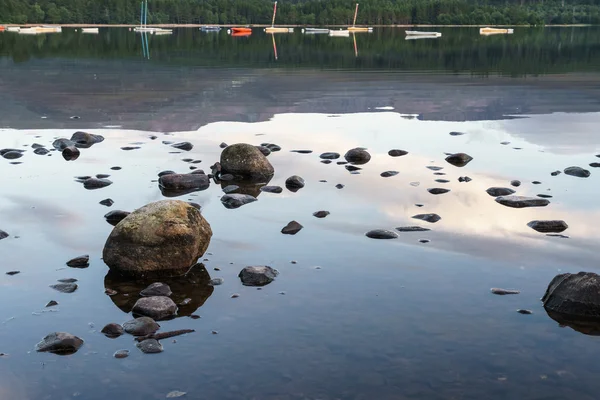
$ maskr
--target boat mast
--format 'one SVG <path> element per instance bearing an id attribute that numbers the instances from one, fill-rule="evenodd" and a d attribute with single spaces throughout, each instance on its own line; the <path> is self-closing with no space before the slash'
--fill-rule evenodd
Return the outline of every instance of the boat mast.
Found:
<path id="1" fill-rule="evenodd" d="M 353 24 L 352 26 L 354 27 L 356 23 L 357 15 L 358 11 L 359 3 L 356 3 L 355 13 L 354 15 Z"/>
<path id="2" fill-rule="evenodd" d="M 272 27 L 274 27 L 274 23 L 276 14 L 277 6 L 277 1 L 275 1 L 274 6 L 272 21 Z"/>
<path id="3" fill-rule="evenodd" d="M 142 0 L 141 3 L 140 20 L 140 28 L 143 27 L 143 23 L 144 7 L 144 1 Z"/>
<path id="4" fill-rule="evenodd" d="M 145 19 L 144 26 L 146 29 L 147 25 L 148 8 L 148 2 L 149 1 L 145 0 Z"/>

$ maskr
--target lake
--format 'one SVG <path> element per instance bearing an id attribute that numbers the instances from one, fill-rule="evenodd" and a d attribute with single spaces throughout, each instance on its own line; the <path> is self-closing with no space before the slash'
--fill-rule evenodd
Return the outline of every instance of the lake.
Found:
<path id="1" fill-rule="evenodd" d="M 0 399 L 162 399 L 177 391 L 192 399 L 597 399 L 598 337 L 551 319 L 539 302 L 552 278 L 561 272 L 600 272 L 596 221 L 600 220 L 598 173 L 592 164 L 600 162 L 600 28 L 554 28 L 516 28 L 514 35 L 480 36 L 476 28 L 444 28 L 440 39 L 405 40 L 404 29 L 381 29 L 345 38 L 302 34 L 267 35 L 257 30 L 248 38 L 178 28 L 169 36 L 141 35 L 121 28 L 101 29 L 97 36 L 63 28 L 63 33 L 31 36 L 0 32 L 0 147 L 26 150 L 19 159 L 1 159 L 0 229 L 10 235 L 1 240 Z M 199 204 L 214 234 L 196 276 L 165 279 L 178 299 L 191 298 L 174 319 L 160 322 L 161 330 L 194 329 L 194 333 L 162 340 L 162 354 L 142 354 L 129 334 L 111 340 L 99 332 L 105 324 L 130 321 L 132 303 L 148 284 L 114 276 L 102 260 L 102 249 L 113 227 L 103 218 L 111 209 L 131 211 L 164 198 L 157 184 L 158 173 L 166 169 L 185 174 L 199 167 L 208 173 L 221 155 L 220 143 L 278 144 L 282 149 L 267 156 L 276 171 L 269 184 L 283 186 L 281 195 L 242 186 L 238 191 L 253 194 L 259 201 L 227 210 L 220 201 L 226 181 L 176 198 Z M 76 161 L 67 161 L 57 152 L 37 156 L 31 147 L 35 142 L 49 149 L 56 138 L 69 138 L 76 130 L 102 135 L 106 140 L 84 150 Z M 69 356 L 35 352 L 35 346 L 48 332 L 70 332 L 86 341 L 78 352 Z M 519 196 L 548 197 L 549 206 L 517 209 L 500 205 L 485 191 L 492 187 L 512 188 Z M 280 271 L 276 279 L 260 290 L 242 285 L 237 273 L 249 265 L 268 265 Z M 532 220 L 564 220 L 569 228 L 557 237 L 537 232 L 526 225 Z M 366 147 L 372 159 L 354 172 L 339 163 L 349 149 Z M 421 225 L 429 231 L 400 232 L 394 240 L 370 239 L 366 231 Z M 88 191 L 76 177 L 109 174 L 113 185 Z M 75 293 L 60 293 L 49 287 L 64 278 L 78 279 Z M 445 161 L 448 154 L 461 152 L 474 157 L 468 165 L 459 168 Z M 65 262 L 84 253 L 90 256 L 89 269 L 68 268 Z M 588 179 L 554 173 L 573 165 L 590 170 Z M 301 175 L 307 185 L 295 193 L 284 188 L 290 175 Z M 294 219 L 304 226 L 296 235 L 283 235 L 280 230 Z M 321 163 L 320 153 L 337 152 L 342 156 L 329 164 Z M 519 289 L 519 295 L 496 296 L 490 288 Z M 433 224 L 412 217 L 433 212 L 442 218 Z M 186 140 L 194 149 L 179 152 L 168 144 Z M 125 360 L 112 357 L 120 348 L 131 351 Z M 387 155 L 392 148 L 409 152 L 400 158 Z M 223 285 L 208 286 L 210 278 L 223 278 Z M 115 201 L 111 208 L 98 203 L 107 197 Z M 325 219 L 314 218 L 316 211 L 330 211 Z M 381 177 L 383 171 L 398 171 L 393 177 Z M 427 189 L 450 189 L 436 196 Z M 291 150 L 313 150 L 306 155 Z M 52 299 L 59 305 L 44 307 Z"/>

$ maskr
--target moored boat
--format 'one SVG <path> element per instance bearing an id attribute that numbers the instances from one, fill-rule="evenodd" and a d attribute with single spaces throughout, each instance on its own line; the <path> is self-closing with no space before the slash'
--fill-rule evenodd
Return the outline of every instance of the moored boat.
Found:
<path id="1" fill-rule="evenodd" d="M 59 26 L 35 26 L 37 27 L 21 28 L 18 33 L 25 34 L 33 34 L 54 33 L 58 33 L 62 32 L 62 28 Z"/>
<path id="2" fill-rule="evenodd" d="M 306 34 L 328 34 L 330 30 L 327 28 L 305 28 L 301 30 L 303 31 L 302 32 Z"/>
<path id="3" fill-rule="evenodd" d="M 417 31 L 405 31 L 405 32 L 407 36 L 418 37 L 440 37 L 443 35 L 439 32 L 435 32 Z"/>
<path id="4" fill-rule="evenodd" d="M 247 27 L 232 27 L 231 30 L 232 34 L 242 34 L 242 33 L 246 34 L 250 34 L 252 33 L 252 29 Z"/>
<path id="5" fill-rule="evenodd" d="M 0 26 L 0 32 L 1 32 L 5 31 L 5 27 L 4 26 Z"/>
<path id="6" fill-rule="evenodd" d="M 329 36 L 336 37 L 349 37 L 350 32 L 347 30 L 330 30 L 329 32 Z"/>
<path id="7" fill-rule="evenodd" d="M 366 32 L 372 32 L 374 28 L 370 27 L 357 27 L 356 24 L 357 15 L 358 13 L 359 3 L 356 3 L 355 12 L 353 20 L 353 24 L 350 28 L 349 26 L 347 31 L 355 33 Z"/>
<path id="8" fill-rule="evenodd" d="M 217 26 L 202 26 L 200 29 L 201 31 L 206 32 L 219 32 L 221 29 L 221 27 Z"/>
<path id="9" fill-rule="evenodd" d="M 9 32 L 18 32 L 22 29 L 19 27 L 6 27 L 6 31 Z"/>
<path id="10" fill-rule="evenodd" d="M 485 28 L 480 28 L 480 33 L 481 35 L 502 34 L 511 34 L 515 31 L 514 30 L 509 28 L 499 28 L 483 27 Z"/>
<path id="11" fill-rule="evenodd" d="M 99 33 L 99 28 L 82 28 L 81 31 L 83 33 L 90 33 L 95 34 Z"/>

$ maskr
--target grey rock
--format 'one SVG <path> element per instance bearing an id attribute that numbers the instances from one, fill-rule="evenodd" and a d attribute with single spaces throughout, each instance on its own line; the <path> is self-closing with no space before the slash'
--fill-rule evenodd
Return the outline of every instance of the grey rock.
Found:
<path id="1" fill-rule="evenodd" d="M 418 226 L 407 226 L 403 227 L 397 227 L 396 230 L 400 232 L 419 232 L 430 231 L 430 229 L 429 228 L 425 228 Z"/>
<path id="2" fill-rule="evenodd" d="M 403 156 L 408 154 L 408 152 L 403 150 L 397 149 L 393 149 L 389 151 L 388 150 L 388 155 L 392 157 L 398 157 Z"/>
<path id="3" fill-rule="evenodd" d="M 117 171 L 123 169 L 119 166 L 114 166 L 109 169 Z"/>
<path id="4" fill-rule="evenodd" d="M 65 148 L 74 146 L 77 144 L 76 143 L 70 140 L 63 138 L 62 138 L 55 140 L 52 144 L 52 146 L 57 150 L 62 152 Z"/>
<path id="5" fill-rule="evenodd" d="M 425 168 L 427 168 L 433 171 L 439 171 L 443 169 L 443 167 L 435 166 L 428 166 Z"/>
<path id="6" fill-rule="evenodd" d="M 221 198 L 221 201 L 224 206 L 229 209 L 235 209 L 247 204 L 257 201 L 255 197 L 245 194 L 227 194 Z"/>
<path id="7" fill-rule="evenodd" d="M 430 188 L 426 190 L 431 194 L 436 195 L 444 194 L 450 192 L 450 189 L 440 188 Z"/>
<path id="8" fill-rule="evenodd" d="M 78 337 L 66 332 L 55 332 L 49 334 L 40 341 L 35 348 L 37 352 L 49 352 L 57 354 L 73 354 L 84 344 L 83 340 Z"/>
<path id="9" fill-rule="evenodd" d="M 442 219 L 441 218 L 440 216 L 434 213 L 429 213 L 427 214 L 420 214 L 412 216 L 412 218 L 422 220 L 431 223 L 435 223 Z"/>
<path id="10" fill-rule="evenodd" d="M 73 293 L 78 287 L 78 285 L 74 283 L 59 283 L 57 284 L 51 285 L 50 287 L 60 292 L 65 293 Z"/>
<path id="11" fill-rule="evenodd" d="M 74 268 L 85 268 L 89 267 L 89 255 L 84 255 L 77 257 L 66 262 L 67 266 Z"/>
<path id="12" fill-rule="evenodd" d="M 109 207 L 111 207 L 114 203 L 114 201 L 112 199 L 108 198 L 99 202 L 99 204 Z"/>
<path id="13" fill-rule="evenodd" d="M 4 239 L 10 236 L 9 235 L 6 231 L 0 230 L 0 240 Z"/>
<path id="14" fill-rule="evenodd" d="M 281 147 L 275 144 L 268 143 L 264 143 L 260 145 L 266 147 L 272 152 L 276 152 L 281 150 Z"/>
<path id="15" fill-rule="evenodd" d="M 473 160 L 473 158 L 467 154 L 463 153 L 456 153 L 448 156 L 445 160 L 449 163 L 457 167 L 463 167 Z"/>
<path id="16" fill-rule="evenodd" d="M 371 155 L 365 150 L 361 148 L 355 148 L 350 150 L 346 153 L 344 157 L 347 161 L 351 163 L 360 165 L 368 163 L 371 159 Z"/>
<path id="17" fill-rule="evenodd" d="M 565 231 L 568 227 L 567 222 L 560 220 L 533 220 L 528 223 L 527 226 L 533 229 L 538 232 L 545 233 L 559 233 Z"/>
<path id="18" fill-rule="evenodd" d="M 295 175 L 292 176 L 288 178 L 287 178 L 285 182 L 286 188 L 291 191 L 296 191 L 304 187 L 305 183 L 304 179 L 299 176 Z"/>
<path id="19" fill-rule="evenodd" d="M 279 186 L 263 186 L 259 189 L 263 192 L 279 194 L 283 192 L 283 189 Z"/>
<path id="20" fill-rule="evenodd" d="M 168 175 L 175 174 L 177 173 L 171 170 L 165 170 L 160 172 L 159 171 L 158 176 L 159 178 Z"/>
<path id="21" fill-rule="evenodd" d="M 326 160 L 321 160 L 320 162 L 324 164 L 330 164 L 333 162 L 330 160 L 324 159 Z"/>
<path id="22" fill-rule="evenodd" d="M 339 153 L 333 152 L 325 152 L 327 153 L 322 153 L 320 156 L 321 159 L 326 160 L 332 160 L 339 159 L 340 155 Z"/>
<path id="23" fill-rule="evenodd" d="M 552 195 L 542 194 L 537 194 L 536 196 L 541 198 L 545 198 L 546 199 L 554 197 Z"/>
<path id="24" fill-rule="evenodd" d="M 290 221 L 281 231 L 282 234 L 294 235 L 300 231 L 300 230 L 304 227 L 296 221 Z"/>
<path id="25" fill-rule="evenodd" d="M 549 285 L 542 299 L 545 310 L 576 318 L 597 321 L 600 319 L 600 275 L 590 272 L 580 272 L 576 274 L 566 273 L 555 276 Z"/>
<path id="26" fill-rule="evenodd" d="M 89 178 L 83 182 L 85 188 L 89 190 L 97 189 L 106 187 L 112 184 L 113 182 L 107 179 L 106 179 Z"/>
<path id="27" fill-rule="evenodd" d="M 363 169 L 354 165 L 345 165 L 345 169 L 351 172 L 353 172 L 358 171 Z"/>
<path id="28" fill-rule="evenodd" d="M 256 146 L 257 149 L 266 157 L 270 155 L 271 154 L 271 150 L 268 148 L 264 146 Z"/>
<path id="29" fill-rule="evenodd" d="M 462 176 L 458 178 L 459 183 L 460 182 L 464 182 L 467 183 L 473 180 L 470 177 L 466 176 L 462 177 Z"/>
<path id="30" fill-rule="evenodd" d="M 312 150 L 293 150 L 289 151 L 292 152 L 302 154 L 309 154 L 313 152 Z"/>
<path id="31" fill-rule="evenodd" d="M 489 195 L 495 197 L 512 195 L 516 192 L 513 189 L 500 187 L 491 187 L 486 190 L 486 191 Z"/>
<path id="32" fill-rule="evenodd" d="M 2 154 L 2 157 L 6 159 L 17 159 L 22 157 L 23 156 L 23 152 L 22 151 L 18 151 L 14 150 L 16 151 L 9 151 Z"/>
<path id="33" fill-rule="evenodd" d="M 518 294 L 521 292 L 518 290 L 507 289 L 497 288 L 490 288 L 491 292 L 496 295 L 505 295 Z"/>
<path id="34" fill-rule="evenodd" d="M 381 177 L 392 177 L 398 174 L 400 172 L 396 171 L 385 171 L 380 174 Z"/>
<path id="35" fill-rule="evenodd" d="M 435 182 L 442 183 L 449 183 L 450 181 L 446 179 L 436 179 Z"/>
<path id="36" fill-rule="evenodd" d="M 511 196 L 506 196 L 496 197 L 495 201 L 505 206 L 514 208 L 537 207 L 542 207 L 547 206 L 550 202 L 545 199 L 531 197 L 519 196 L 509 195 Z"/>
<path id="37" fill-rule="evenodd" d="M 127 358 L 129 355 L 129 350 L 124 349 L 116 351 L 113 355 L 113 357 L 119 359 Z"/>
<path id="38" fill-rule="evenodd" d="M 34 150 L 34 154 L 39 155 L 45 155 L 49 153 L 50 151 L 48 149 L 44 148 L 37 148 Z"/>
<path id="39" fill-rule="evenodd" d="M 222 187 L 222 191 L 227 194 L 230 193 L 231 193 L 239 189 L 240 189 L 240 187 L 236 185 L 229 185 L 223 188 Z"/>
<path id="40" fill-rule="evenodd" d="M 47 309 L 47 307 L 51 307 L 55 306 L 59 304 L 57 301 L 52 300 L 48 302 L 45 306 Z"/>
<path id="41" fill-rule="evenodd" d="M 253 145 L 241 143 L 228 146 L 222 151 L 220 159 L 220 165 L 223 172 L 231 174 L 255 181 L 266 180 L 270 179 L 274 173 L 274 169 L 264 154 Z"/>
<path id="42" fill-rule="evenodd" d="M 539 185 L 543 182 L 537 181 L 532 181 L 532 184 L 537 185 Z"/>
<path id="43" fill-rule="evenodd" d="M 342 189 L 346 186 L 345 185 L 341 184 L 336 184 L 335 188 L 336 187 L 338 189 Z"/>
<path id="44" fill-rule="evenodd" d="M 524 315 L 530 315 L 534 313 L 530 310 L 522 309 L 518 309 L 517 312 Z"/>
<path id="45" fill-rule="evenodd" d="M 162 192 L 186 192 L 191 190 L 195 191 L 206 190 L 210 185 L 210 181 L 207 175 L 203 174 L 195 174 L 169 174 L 159 177 L 158 183 Z"/>
<path id="46" fill-rule="evenodd" d="M 192 150 L 193 146 L 190 142 L 179 142 L 181 143 L 176 143 L 171 145 L 171 147 L 181 150 L 188 151 Z"/>
<path id="47" fill-rule="evenodd" d="M 139 146 L 125 146 L 120 148 L 122 149 L 120 150 L 129 151 L 136 150 L 142 148 Z"/>
<path id="48" fill-rule="evenodd" d="M 143 297 L 138 300 L 133 307 L 132 312 L 138 315 L 151 317 L 155 320 L 160 320 L 169 319 L 175 316 L 177 312 L 177 305 L 169 297 L 163 296 L 152 296 L 150 297 Z"/>
<path id="49" fill-rule="evenodd" d="M 62 278 L 64 279 L 59 279 L 56 281 L 63 283 L 74 283 L 78 281 L 77 279 L 73 278 Z"/>
<path id="50" fill-rule="evenodd" d="M 155 320 L 149 317 L 139 317 L 132 320 L 128 321 L 123 324 L 123 330 L 129 334 L 136 336 L 144 336 L 153 334 L 159 330 L 160 326 Z"/>
<path id="51" fill-rule="evenodd" d="M 224 279 L 222 278 L 214 278 L 210 280 L 209 285 L 214 286 L 218 286 L 223 284 L 224 283 Z"/>
<path id="52" fill-rule="evenodd" d="M 364 235 L 368 237 L 368 238 L 377 239 L 394 239 L 398 238 L 398 236 L 395 232 L 387 230 L 381 229 L 377 229 L 369 231 Z"/>
<path id="53" fill-rule="evenodd" d="M 557 171 L 559 170 L 552 172 L 551 171 L 551 176 L 557 176 L 561 174 L 561 171 Z"/>
<path id="54" fill-rule="evenodd" d="M 161 353 L 163 350 L 163 346 L 155 339 L 147 339 L 143 341 L 136 344 L 136 348 L 137 347 L 144 353 L 148 354 Z"/>
<path id="55" fill-rule="evenodd" d="M 12 271 L 10 271 L 6 272 L 6 275 L 12 276 L 16 275 L 20 273 L 20 271 L 16 270 Z"/>
<path id="56" fill-rule="evenodd" d="M 590 171 L 584 169 L 580 167 L 573 166 L 565 169 L 564 172 L 567 175 L 573 176 L 575 177 L 586 178 L 590 176 L 591 175 Z"/>
<path id="57" fill-rule="evenodd" d="M 521 181 L 517 180 L 513 180 L 510 182 L 512 186 L 517 187 L 519 187 L 521 185 Z"/>
<path id="58" fill-rule="evenodd" d="M 105 325 L 101 331 L 104 335 L 110 338 L 115 338 L 121 336 L 124 332 L 124 330 L 122 326 L 118 324 L 114 323 L 110 323 L 106 325 Z"/>
<path id="59" fill-rule="evenodd" d="M 84 132 L 78 131 L 73 134 L 70 141 L 75 143 L 75 146 L 82 148 L 88 148 L 95 144 L 99 143 L 104 141 L 104 137 L 100 135 L 92 134 Z"/>
<path id="60" fill-rule="evenodd" d="M 313 216 L 317 218 L 324 218 L 331 214 L 330 213 L 329 211 L 320 211 L 313 213 Z"/>
<path id="61" fill-rule="evenodd" d="M 130 214 L 130 212 L 121 210 L 114 210 L 104 215 L 104 217 L 108 223 L 114 226 L 116 225 L 126 217 Z"/>
<path id="62" fill-rule="evenodd" d="M 596 162 L 592 163 L 590 163 L 589 166 L 593 168 L 598 168 L 600 167 L 600 163 Z"/>
<path id="63" fill-rule="evenodd" d="M 223 142 L 218 146 L 222 149 L 223 149 L 229 146 L 224 142 Z"/>
<path id="64" fill-rule="evenodd" d="M 160 282 L 155 282 L 150 285 L 146 288 L 140 292 L 140 295 L 144 297 L 155 296 L 171 296 L 172 292 L 170 288 L 167 284 Z"/>
<path id="65" fill-rule="evenodd" d="M 466 134 L 462 132 L 458 132 L 455 131 L 448 133 L 452 136 L 461 136 Z"/>
<path id="66" fill-rule="evenodd" d="M 241 280 L 242 284 L 246 286 L 263 286 L 268 284 L 272 282 L 278 274 L 278 271 L 268 266 L 248 266 L 241 270 L 238 276 Z"/>

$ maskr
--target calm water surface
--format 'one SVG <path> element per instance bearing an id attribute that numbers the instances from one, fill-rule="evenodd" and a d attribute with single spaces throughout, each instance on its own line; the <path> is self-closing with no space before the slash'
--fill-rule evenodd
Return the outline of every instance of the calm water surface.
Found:
<path id="1" fill-rule="evenodd" d="M 247 39 L 180 29 L 171 36 L 147 36 L 149 57 L 140 35 L 123 29 L 101 30 L 100 35 L 83 35 L 66 29 L 63 34 L 35 36 L 0 33 L 0 148 L 26 148 L 21 164 L 0 161 L 0 228 L 11 235 L 0 242 L 1 272 L 20 270 L 19 275 L 0 277 L 0 353 L 0 399 L 162 399 L 175 389 L 194 399 L 597 399 L 598 338 L 561 326 L 545 313 L 539 300 L 551 279 L 559 272 L 598 271 L 598 173 L 592 166 L 600 152 L 600 28 L 551 28 L 539 30 L 520 29 L 512 36 L 480 37 L 474 29 L 443 30 L 442 39 L 406 41 L 401 30 L 385 30 L 349 38 L 255 33 Z M 198 159 L 205 172 L 220 156 L 220 142 L 277 143 L 284 149 L 268 156 L 276 171 L 270 184 L 283 186 L 288 175 L 299 174 L 308 182 L 299 192 L 260 193 L 258 201 L 233 211 L 223 207 L 221 185 L 180 197 L 199 203 L 214 232 L 204 265 L 193 280 L 167 279 L 177 297 L 194 299 L 174 320 L 161 322 L 162 330 L 193 328 L 192 334 L 162 341 L 165 351 L 155 356 L 140 353 L 129 335 L 110 340 L 98 332 L 106 323 L 130 320 L 131 302 L 148 282 L 123 281 L 109 274 L 100 254 L 112 227 L 102 217 L 111 209 L 131 210 L 163 198 L 155 180 L 160 170 L 191 171 L 184 158 Z M 50 145 L 56 137 L 68 137 L 78 129 L 100 134 L 107 140 L 86 150 L 77 161 L 32 154 L 31 143 Z M 493 186 L 508 187 L 512 179 L 520 179 L 519 195 L 552 194 L 548 208 L 510 209 L 497 204 L 484 190 Z M 72 356 L 35 353 L 34 344 L 52 331 L 67 331 L 85 339 L 84 346 Z M 367 147 L 373 159 L 355 176 L 339 164 L 320 164 L 318 154 L 329 151 L 342 153 L 357 146 Z M 268 264 L 280 270 L 279 278 L 262 290 L 242 286 L 237 276 L 242 266 Z M 363 236 L 369 229 L 390 229 L 408 225 L 428 226 L 432 232 L 402 233 L 397 240 L 377 241 Z M 526 227 L 534 219 L 565 219 L 568 238 L 549 237 Z M 113 186 L 87 191 L 73 177 L 109 173 Z M 62 278 L 78 278 L 77 292 L 63 295 L 47 287 Z M 466 152 L 475 159 L 461 169 L 444 162 L 445 153 Z M 549 173 L 577 164 L 593 173 L 586 179 Z M 64 262 L 81 254 L 90 254 L 89 269 L 68 269 Z M 192 141 L 192 151 L 176 154 L 161 141 Z M 293 219 L 305 226 L 296 236 L 282 235 L 279 230 Z M 412 219 L 413 214 L 437 212 L 443 218 L 434 225 Z M 522 293 L 515 296 L 492 296 L 490 287 L 516 288 Z M 130 349 L 130 357 L 119 361 L 111 356 L 117 349 Z M 395 147 L 410 153 L 395 159 L 386 153 Z M 426 191 L 439 186 L 452 190 L 436 197 Z M 208 278 L 224 278 L 223 286 L 209 287 Z M 331 211 L 326 219 L 313 218 L 313 211 Z M 142 148 L 131 152 L 119 149 L 134 142 Z M 104 295 L 105 286 L 119 290 L 117 297 Z M 110 209 L 98 203 L 107 197 L 116 201 Z M 386 170 L 400 171 L 394 178 L 379 177 Z M 51 299 L 60 302 L 52 311 L 43 307 Z M 313 154 L 291 153 L 295 149 L 313 149 Z M 533 315 L 517 314 L 519 308 L 533 310 Z M 472 178 L 470 183 L 457 182 L 460 175 Z M 428 166 L 444 167 L 437 176 Z"/>

